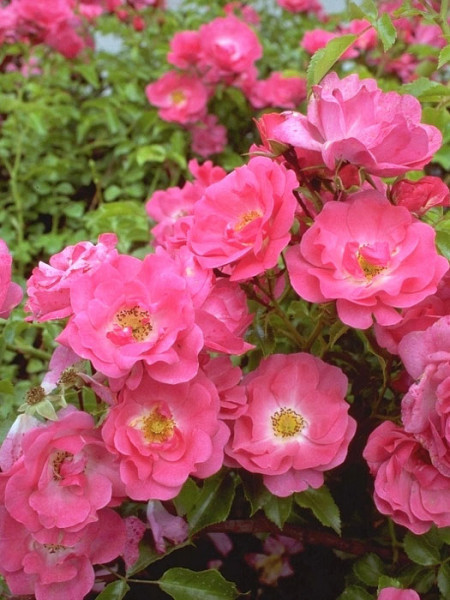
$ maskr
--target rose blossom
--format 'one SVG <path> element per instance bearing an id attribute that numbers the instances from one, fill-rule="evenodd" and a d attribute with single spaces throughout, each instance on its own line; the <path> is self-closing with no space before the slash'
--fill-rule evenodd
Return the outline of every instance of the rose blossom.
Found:
<path id="1" fill-rule="evenodd" d="M 75 533 L 58 530 L 48 530 L 32 533 L 21 524 L 13 519 L 4 508 L 0 506 L 0 551 L 2 558 L 0 570 L 14 596 L 34 595 L 37 600 L 60 600 L 65 597 L 74 600 L 82 600 L 91 590 L 95 581 L 94 564 L 106 563 L 118 557 L 124 551 L 125 537 L 125 526 L 119 515 L 110 509 L 104 509 L 98 513 L 98 521 L 89 524 L 80 531 Z"/>
<path id="2" fill-rule="evenodd" d="M 355 433 L 356 423 L 348 414 L 348 405 L 345 400 L 347 389 L 347 379 L 340 369 L 329 365 L 318 358 L 305 353 L 287 355 L 275 354 L 263 360 L 257 369 L 249 374 L 243 381 L 247 392 L 247 410 L 230 424 L 234 431 L 225 452 L 234 464 L 240 466 L 252 473 L 263 473 L 264 483 L 271 493 L 282 497 L 311 488 L 319 488 L 324 482 L 324 472 L 342 463 L 346 456 L 349 443 Z"/>
<path id="3" fill-rule="evenodd" d="M 333 171 L 338 163 L 345 161 L 365 168 L 367 172 L 383 177 L 397 176 L 413 169 L 420 169 L 429 162 L 442 143 L 442 135 L 436 127 L 421 123 L 421 105 L 417 99 L 407 94 L 401 95 L 396 92 L 382 92 L 374 79 L 361 79 L 354 73 L 341 80 L 335 73 L 329 73 L 320 84 L 313 87 L 313 93 L 308 105 L 307 116 L 294 112 L 282 113 L 280 123 L 273 128 L 271 139 L 300 148 L 303 154 L 310 154 L 317 165 L 323 163 Z"/>
<path id="4" fill-rule="evenodd" d="M 448 269 L 448 260 L 437 254 L 434 243 L 435 232 L 432 227 L 413 218 L 407 209 L 390 205 L 385 196 L 375 191 L 364 191 L 351 195 L 346 202 L 328 202 L 309 229 L 303 236 L 300 245 L 289 248 L 286 253 L 287 266 L 292 286 L 302 298 L 312 302 L 326 302 L 335 299 L 339 318 L 348 325 L 361 329 L 368 328 L 372 323 L 372 314 L 380 325 L 390 325 L 400 322 L 401 316 L 396 309 L 412 306 L 436 291 L 438 283 Z"/>
<path id="5" fill-rule="evenodd" d="M 94 272 L 107 262 L 113 262 L 119 254 L 116 249 L 117 239 L 116 234 L 103 234 L 99 236 L 97 245 L 87 242 L 80 242 L 72 246 L 68 246 L 62 251 L 50 257 L 49 264 L 40 261 L 37 267 L 33 269 L 32 274 L 27 282 L 27 290 L 28 298 L 25 305 L 25 310 L 32 313 L 32 318 L 42 321 L 64 318 L 72 314 L 72 308 L 70 302 L 70 290 L 73 285 L 77 285 L 80 278 L 89 272 Z"/>
<path id="6" fill-rule="evenodd" d="M 190 474 L 202 478 L 208 477 L 219 470 L 223 462 L 223 448 L 229 436 L 229 431 L 225 424 L 218 420 L 219 400 L 216 388 L 201 371 L 195 378 L 186 383 L 169 385 L 154 381 L 145 372 L 137 388 L 132 390 L 125 387 L 119 395 L 119 403 L 110 410 L 103 424 L 102 435 L 109 450 L 120 457 L 120 475 L 130 498 L 137 500 L 166 500 L 175 498 Z"/>
<path id="7" fill-rule="evenodd" d="M 420 596 L 415 590 L 411 589 L 400 589 L 392 587 L 382 588 L 376 600 L 420 600 Z"/>
<path id="8" fill-rule="evenodd" d="M 264 80 L 259 80 L 250 85 L 247 93 L 249 100 L 253 107 L 258 108 L 262 108 L 271 106 L 276 107 L 293 109 L 302 101 L 306 98 L 306 79 L 294 76 L 286 76 L 282 73 L 278 72 L 272 72 L 268 78 Z"/>
<path id="9" fill-rule="evenodd" d="M 450 478 L 443 475 L 431 464 L 426 451 L 413 435 L 406 432 L 389 421 L 385 421 L 372 432 L 369 438 L 363 455 L 369 466 L 371 474 L 375 477 L 374 501 L 380 513 L 390 516 L 397 523 L 406 527 L 418 535 L 427 532 L 434 523 L 438 527 L 450 527 Z"/>
<path id="10" fill-rule="evenodd" d="M 208 100 L 208 91 L 202 81 L 197 76 L 170 71 L 166 73 L 156 81 L 146 86 L 145 91 L 148 101 L 153 105 L 159 108 L 158 113 L 161 119 L 168 121 L 184 124 L 196 122 L 204 117 L 206 113 L 206 107 Z"/>
<path id="11" fill-rule="evenodd" d="M 177 265 L 168 257 L 149 254 L 143 261 L 130 256 L 120 255 L 114 264 L 108 263 L 101 269 L 80 279 L 77 286 L 71 289 L 71 302 L 74 314 L 57 340 L 83 358 L 91 361 L 95 369 L 110 377 L 117 378 L 127 375 L 136 363 L 143 361 L 153 378 L 173 383 L 190 379 L 198 370 L 198 354 L 203 345 L 203 336 L 194 321 L 194 307 L 184 279 L 179 273 Z"/>
<path id="12" fill-rule="evenodd" d="M 213 268 L 231 265 L 231 281 L 242 281 L 275 266 L 282 250 L 290 240 L 290 229 L 293 223 L 297 204 L 292 191 L 298 184 L 295 174 L 265 157 L 258 157 L 250 160 L 248 164 L 235 170 L 217 183 L 208 187 L 203 196 L 194 206 L 194 217 L 190 234 L 190 245 L 194 253 L 198 255 L 200 264 L 206 267 Z"/>
<path id="13" fill-rule="evenodd" d="M 117 472 L 118 465 L 117 459 L 106 450 L 92 416 L 71 406 L 60 411 L 58 420 L 30 430 L 24 434 L 21 442 L 22 454 L 9 470 L 1 474 L 4 486 L 4 504 L 12 518 L 24 524 L 29 531 L 37 532 L 43 529 L 59 528 L 78 532 L 89 523 L 96 521 L 98 510 L 118 503 L 124 495 L 124 489 Z"/>
<path id="14" fill-rule="evenodd" d="M 192 150 L 196 153 L 205 158 L 205 157 L 222 152 L 225 148 L 227 141 L 227 129 L 217 121 L 217 117 L 213 114 L 209 114 L 204 117 L 202 121 L 190 127 L 190 130 L 192 138 Z"/>
<path id="15" fill-rule="evenodd" d="M 294 13 L 307 12 L 311 12 L 316 13 L 320 16 L 322 15 L 323 9 L 320 3 L 316 0 L 277 0 L 277 3 L 284 9 Z"/>
<path id="16" fill-rule="evenodd" d="M 201 37 L 198 31 L 192 31 L 188 30 L 175 33 L 170 42 L 170 51 L 167 56 L 167 61 L 171 64 L 182 69 L 187 69 L 191 67 L 195 67 L 199 60 L 201 51 Z"/>
<path id="17" fill-rule="evenodd" d="M 11 281 L 12 263 L 12 257 L 5 242 L 0 238 L 0 317 L 5 319 L 9 317 L 11 310 L 21 302 L 23 294 L 21 287 L 17 284 Z"/>
<path id="18" fill-rule="evenodd" d="M 432 176 L 426 176 L 416 181 L 405 179 L 395 183 L 392 188 L 391 193 L 392 200 L 395 205 L 403 206 L 418 216 L 422 216 L 431 208 L 435 206 L 450 206 L 450 192 L 448 187 L 440 178 Z"/>

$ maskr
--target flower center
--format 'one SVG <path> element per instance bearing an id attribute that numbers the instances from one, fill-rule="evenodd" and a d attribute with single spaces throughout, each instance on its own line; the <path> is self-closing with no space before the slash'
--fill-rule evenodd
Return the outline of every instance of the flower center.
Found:
<path id="1" fill-rule="evenodd" d="M 284 407 L 272 414 L 271 419 L 273 432 L 275 436 L 283 438 L 290 438 L 302 431 L 306 424 L 305 420 L 302 416 L 291 408 L 286 408 Z"/>
<path id="2" fill-rule="evenodd" d="M 121 327 L 124 333 L 132 334 L 131 335 L 135 341 L 140 342 L 145 341 L 153 329 L 150 320 L 150 313 L 136 305 L 130 308 L 124 308 L 115 314 L 115 323 Z"/>
<path id="3" fill-rule="evenodd" d="M 178 105 L 186 101 L 186 97 L 183 91 L 179 90 L 176 90 L 171 93 L 171 98 L 174 104 Z"/>
<path id="4" fill-rule="evenodd" d="M 234 226 L 234 231 L 239 232 L 250 223 L 256 219 L 262 217 L 262 212 L 259 210 L 250 210 L 240 216 L 238 220 Z"/>
<path id="5" fill-rule="evenodd" d="M 150 413 L 139 418 L 133 421 L 131 425 L 140 429 L 147 443 L 162 443 L 169 440 L 173 435 L 175 426 L 175 422 L 172 417 L 167 416 L 163 414 L 157 406 Z"/>
<path id="6" fill-rule="evenodd" d="M 58 544 L 43 544 L 43 547 L 47 550 L 49 554 L 54 554 L 58 552 L 59 551 L 64 550 L 67 548 L 65 546 Z"/>
<path id="7" fill-rule="evenodd" d="M 360 267 L 364 273 L 365 278 L 370 281 L 377 275 L 384 271 L 386 267 L 379 265 L 370 263 L 367 259 L 358 252 L 357 256 L 357 260 Z"/>
<path id="8" fill-rule="evenodd" d="M 63 464 L 67 458 L 70 462 L 73 458 L 73 454 L 66 451 L 57 451 L 53 456 L 51 461 L 53 476 L 53 480 L 58 481 L 63 479 L 63 476 L 61 474 L 61 469 Z"/>

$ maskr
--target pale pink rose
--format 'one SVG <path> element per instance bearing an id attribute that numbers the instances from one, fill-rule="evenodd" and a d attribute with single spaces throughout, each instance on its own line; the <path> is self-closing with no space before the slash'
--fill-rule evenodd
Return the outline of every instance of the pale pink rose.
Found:
<path id="1" fill-rule="evenodd" d="M 74 532 L 79 531 L 88 524 L 97 521 L 99 509 L 119 504 L 124 496 L 124 487 L 119 478 L 117 458 L 107 451 L 92 416 L 71 406 L 59 412 L 59 420 L 30 430 L 25 433 L 21 442 L 22 454 L 9 470 L 0 475 L 4 481 L 4 504 L 12 518 L 24 524 L 29 531 L 38 532 L 43 529 L 63 529 Z"/>
<path id="2" fill-rule="evenodd" d="M 171 71 L 166 73 L 153 83 L 147 85 L 145 91 L 148 101 L 159 109 L 158 113 L 161 119 L 171 122 L 177 122 L 183 124 L 192 123 L 201 119 L 205 116 L 209 93 L 201 79 L 194 75 L 192 75 Z"/>
<path id="3" fill-rule="evenodd" d="M 382 588 L 376 600 L 420 600 L 420 596 L 415 590 L 411 589 L 401 589 L 392 587 Z"/>
<path id="4" fill-rule="evenodd" d="M 367 172 L 384 177 L 401 175 L 412 169 L 420 169 L 429 162 L 442 143 L 442 135 L 435 126 L 421 124 L 421 105 L 417 99 L 407 94 L 401 95 L 396 92 L 382 92 L 374 79 L 360 79 L 355 73 L 340 80 L 334 72 L 325 77 L 320 85 L 314 86 L 306 116 L 293 112 L 284 114 L 280 123 L 273 128 L 271 138 L 275 140 L 301 149 L 304 154 L 320 155 L 320 160 L 316 164 L 324 163 L 332 171 L 342 160 L 365 168 Z"/>
<path id="5" fill-rule="evenodd" d="M 110 562 L 122 554 L 125 542 L 125 526 L 119 515 L 110 509 L 104 509 L 98 513 L 98 521 L 89 524 L 77 533 L 70 533 L 58 530 L 48 530 L 32 533 L 10 516 L 4 508 L 0 506 L 0 551 L 2 558 L 0 570 L 14 596 L 33 595 L 38 600 L 60 600 L 65 597 L 74 600 L 82 600 L 91 590 L 95 581 L 93 565 Z"/>
<path id="6" fill-rule="evenodd" d="M 40 261 L 38 266 L 34 268 L 30 277 L 27 282 L 27 292 L 28 298 L 25 305 L 25 311 L 32 313 L 32 318 L 41 321 L 60 319 L 70 316 L 73 312 L 70 302 L 70 290 L 73 285 L 78 285 L 78 281 L 89 272 L 94 272 L 108 262 L 112 262 L 119 256 L 116 249 L 117 239 L 116 234 L 101 234 L 96 245 L 89 242 L 80 242 L 72 246 L 68 246 L 61 252 L 50 257 L 49 264 Z"/>
<path id="7" fill-rule="evenodd" d="M 4 472 L 9 470 L 22 455 L 22 442 L 25 434 L 32 429 L 43 426 L 43 423 L 31 415 L 24 413 L 25 414 L 20 414 L 16 417 L 0 447 L 0 469 Z"/>
<path id="8" fill-rule="evenodd" d="M 371 433 L 363 454 L 375 479 L 374 501 L 380 513 L 391 516 L 393 521 L 409 529 L 419 535 L 428 531 L 433 524 L 439 527 L 450 527 L 450 478 L 443 475 L 432 465 L 424 448 L 413 436 L 391 422 L 385 421 Z"/>
<path id="9" fill-rule="evenodd" d="M 440 178 L 432 176 L 426 176 L 418 180 L 414 181 L 406 179 L 396 182 L 392 187 L 391 194 L 392 202 L 396 205 L 405 207 L 417 216 L 421 216 L 434 206 L 442 206 L 446 207 L 450 206 L 450 192 L 448 187 Z"/>
<path id="10" fill-rule="evenodd" d="M 209 294 L 205 300 L 196 310 L 195 319 L 203 334 L 205 348 L 214 352 L 221 352 L 239 355 L 255 347 L 244 341 L 243 336 L 253 319 L 253 315 L 249 313 L 246 294 L 240 287 L 238 283 L 231 281 L 227 278 L 221 278 L 214 283 Z"/>
<path id="11" fill-rule="evenodd" d="M 180 274 L 177 266 L 170 258 L 149 254 L 143 261 L 130 256 L 120 255 L 115 263 L 105 263 L 103 268 L 85 276 L 71 290 L 71 302 L 74 314 L 56 340 L 83 358 L 91 361 L 95 369 L 112 378 L 127 376 L 134 365 L 142 360 L 153 377 L 159 380 L 173 383 L 190 379 L 198 371 L 198 354 L 203 345 L 202 333 L 194 321 L 194 309 L 185 279 Z"/>
<path id="12" fill-rule="evenodd" d="M 349 443 L 356 431 L 356 423 L 348 414 L 349 406 L 345 400 L 347 389 L 347 379 L 339 368 L 329 365 L 318 358 L 305 353 L 287 355 L 275 354 L 263 360 L 257 369 L 244 378 L 248 401 L 246 411 L 234 421 L 229 422 L 233 435 L 226 449 L 226 453 L 233 463 L 252 473 L 262 473 L 265 486 L 275 495 L 285 497 L 308 488 L 319 488 L 324 482 L 324 472 L 337 466 L 345 460 Z"/>
<path id="13" fill-rule="evenodd" d="M 448 260 L 437 254 L 435 247 L 435 232 L 432 227 L 413 218 L 407 209 L 391 205 L 383 194 L 373 191 L 364 191 L 350 196 L 346 202 L 328 202 L 316 218 L 313 224 L 303 236 L 299 246 L 293 246 L 287 250 L 286 257 L 289 275 L 293 287 L 302 298 L 312 302 L 327 302 L 335 299 L 339 318 L 349 326 L 364 329 L 370 327 L 374 319 L 382 325 L 392 325 L 400 322 L 402 317 L 396 309 L 413 306 L 436 291 L 439 282 L 448 269 Z"/>
<path id="14" fill-rule="evenodd" d="M 281 252 L 290 240 L 290 229 L 293 223 L 297 203 L 292 192 L 298 184 L 295 174 L 265 157 L 258 157 L 250 160 L 248 165 L 238 168 L 216 184 L 210 186 L 206 189 L 203 197 L 194 205 L 194 217 L 190 237 L 190 246 L 203 266 L 212 268 L 230 265 L 231 273 L 231 281 L 243 281 L 276 265 Z"/>
<path id="15" fill-rule="evenodd" d="M 171 541 L 176 545 L 180 544 L 188 538 L 188 524 L 182 517 L 169 513 L 159 500 L 149 500 L 146 512 L 149 525 L 151 529 L 157 552 L 162 554 L 166 552 L 166 539 Z"/>
<path id="16" fill-rule="evenodd" d="M 450 314 L 450 273 L 448 270 L 439 283 L 436 293 L 427 297 L 417 304 L 412 307 L 401 310 L 402 319 L 398 324 L 390 326 L 381 326 L 378 324 L 374 324 L 374 331 L 378 343 L 381 347 L 385 348 L 392 354 L 398 354 L 398 346 L 405 335 L 414 331 L 423 331 L 438 321 L 439 318 Z"/>
<path id="17" fill-rule="evenodd" d="M 17 306 L 21 302 L 23 295 L 21 287 L 17 284 L 11 281 L 12 263 L 12 257 L 5 242 L 0 238 L 0 318 L 4 319 L 8 318 L 13 308 Z"/>
<path id="18" fill-rule="evenodd" d="M 191 30 L 176 32 L 170 42 L 170 51 L 167 56 L 167 60 L 169 63 L 182 69 L 188 69 L 192 67 L 196 67 L 201 55 L 201 37 L 198 31 L 192 31 Z"/>
<path id="19" fill-rule="evenodd" d="M 242 372 L 239 366 L 233 366 L 230 357 L 226 356 L 218 356 L 210 359 L 209 355 L 203 354 L 202 360 L 201 369 L 214 384 L 219 394 L 220 404 L 219 418 L 226 420 L 233 420 L 237 418 L 245 412 L 247 399 L 244 387 L 240 385 L 242 377 Z"/>
<path id="20" fill-rule="evenodd" d="M 234 16 L 230 16 L 222 18 L 218 18 L 200 27 L 199 31 L 202 47 L 202 53 L 200 67 L 209 81 L 218 81 L 224 78 L 240 74 L 252 67 L 254 62 L 262 57 L 262 47 L 257 36 L 249 26 Z"/>
<path id="21" fill-rule="evenodd" d="M 202 478 L 209 477 L 221 468 L 223 461 L 223 448 L 229 436 L 229 430 L 218 418 L 219 400 L 216 388 L 200 371 L 195 378 L 186 383 L 169 385 L 156 382 L 144 373 L 139 385 L 133 391 L 125 386 L 119 396 L 119 404 L 111 408 L 102 426 L 102 435 L 109 450 L 120 457 L 120 475 L 130 498 L 137 500 L 166 500 L 174 498 L 190 475 Z"/>
<path id="22" fill-rule="evenodd" d="M 222 152 L 225 148 L 227 141 L 227 130 L 223 125 L 219 124 L 216 115 L 208 114 L 200 121 L 189 128 L 192 136 L 192 150 L 204 158 Z"/>
<path id="23" fill-rule="evenodd" d="M 254 85 L 250 86 L 249 100 L 254 108 L 276 107 L 283 108 L 294 108 L 300 104 L 306 97 L 306 81 L 304 78 L 292 76 L 284 76 L 282 73 L 274 72 L 265 80 L 256 81 Z"/>

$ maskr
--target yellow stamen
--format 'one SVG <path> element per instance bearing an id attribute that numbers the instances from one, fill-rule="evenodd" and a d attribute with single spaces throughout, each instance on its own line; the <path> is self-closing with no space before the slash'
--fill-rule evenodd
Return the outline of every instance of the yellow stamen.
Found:
<path id="1" fill-rule="evenodd" d="M 369 262 L 358 252 L 357 257 L 358 262 L 360 266 L 364 273 L 366 279 L 370 281 L 376 276 L 386 269 L 386 267 L 379 265 L 373 264 Z"/>
<path id="2" fill-rule="evenodd" d="M 284 407 L 272 414 L 271 419 L 273 432 L 277 437 L 288 438 L 295 436 L 298 433 L 302 431 L 306 424 L 304 418 L 298 413 L 291 408 L 286 408 Z"/>
<path id="3" fill-rule="evenodd" d="M 130 423 L 130 425 L 137 428 L 141 431 L 146 442 L 151 443 L 161 443 L 170 439 L 173 435 L 175 425 L 175 421 L 170 417 L 164 416 L 156 406 L 150 413 L 136 419 Z"/>
<path id="4" fill-rule="evenodd" d="M 241 231 L 245 227 L 250 223 L 256 219 L 262 217 L 262 212 L 259 210 L 251 210 L 239 216 L 239 219 L 234 226 L 234 230 L 237 232 Z"/>
<path id="5" fill-rule="evenodd" d="M 115 316 L 115 322 L 123 329 L 129 329 L 131 334 L 135 341 L 141 342 L 146 340 L 152 330 L 152 327 L 150 321 L 150 315 L 148 311 L 142 309 L 137 305 L 133 307 L 121 309 Z"/>

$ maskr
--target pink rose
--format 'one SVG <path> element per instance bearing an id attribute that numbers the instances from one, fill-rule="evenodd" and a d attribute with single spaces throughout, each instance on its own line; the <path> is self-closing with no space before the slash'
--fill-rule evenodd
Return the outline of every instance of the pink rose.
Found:
<path id="1" fill-rule="evenodd" d="M 411 589 L 400 589 L 392 587 L 382 588 L 376 600 L 420 600 L 420 596 L 415 590 Z"/>
<path id="2" fill-rule="evenodd" d="M 32 318 L 41 321 L 65 318 L 73 313 L 70 301 L 70 290 L 73 285 L 77 285 L 79 279 L 89 272 L 94 272 L 107 262 L 112 262 L 119 256 L 116 249 L 117 239 L 116 234 L 103 234 L 99 236 L 97 245 L 87 242 L 80 242 L 73 246 L 68 246 L 61 252 L 50 257 L 49 264 L 42 262 L 32 270 L 32 274 L 27 282 L 27 290 L 28 298 L 25 305 L 25 310 L 32 313 Z"/>
<path id="3" fill-rule="evenodd" d="M 145 91 L 148 101 L 153 105 L 159 108 L 158 113 L 161 119 L 184 124 L 196 122 L 205 116 L 209 93 L 201 79 L 194 75 L 179 73 L 172 71 L 166 73 L 156 81 L 146 86 Z"/>
<path id="4" fill-rule="evenodd" d="M 166 544 L 165 539 L 169 540 L 175 544 L 179 544 L 183 542 L 187 539 L 189 534 L 187 522 L 182 517 L 169 513 L 159 500 L 150 500 L 147 505 L 146 513 L 149 524 L 154 540 L 157 552 L 163 554 L 166 550 Z"/>
<path id="5" fill-rule="evenodd" d="M 171 64 L 182 69 L 188 69 L 191 67 L 195 67 L 199 60 L 201 55 L 201 37 L 198 31 L 188 31 L 176 32 L 170 42 L 170 51 L 167 56 L 167 61 Z"/>
<path id="6" fill-rule="evenodd" d="M 226 453 L 233 463 L 251 472 L 263 474 L 264 484 L 275 495 L 283 497 L 310 488 L 319 488 L 324 482 L 324 472 L 342 463 L 346 456 L 349 443 L 356 431 L 356 423 L 348 414 L 348 405 L 345 400 L 347 389 L 347 379 L 341 370 L 309 354 L 299 353 L 287 355 L 275 354 L 263 360 L 257 369 L 249 374 L 244 380 L 248 398 L 246 411 L 230 424 L 232 428 L 232 436 L 226 448 Z"/>
<path id="7" fill-rule="evenodd" d="M 4 319 L 8 318 L 13 308 L 21 302 L 23 295 L 21 287 L 17 284 L 11 281 L 12 263 L 12 257 L 5 242 L 0 238 L 0 318 Z"/>
<path id="8" fill-rule="evenodd" d="M 339 318 L 350 326 L 363 329 L 372 326 L 372 316 L 382 325 L 392 325 L 401 321 L 401 316 L 396 309 L 413 306 L 436 291 L 438 283 L 448 269 L 448 260 L 437 254 L 434 241 L 436 233 L 432 227 L 413 218 L 405 208 L 392 206 L 383 195 L 375 191 L 364 191 L 350 196 L 346 202 L 328 202 L 302 237 L 300 245 L 289 248 L 286 253 L 287 266 L 292 286 L 302 298 L 312 302 L 326 302 L 335 299 Z"/>
<path id="9" fill-rule="evenodd" d="M 223 125 L 219 124 L 215 115 L 209 114 L 204 117 L 202 121 L 190 127 L 192 139 L 192 151 L 205 158 L 213 154 L 221 153 L 225 148 L 227 141 L 227 130 Z"/>
<path id="10" fill-rule="evenodd" d="M 277 0 L 278 4 L 284 9 L 294 13 L 307 12 L 312 12 L 317 14 L 322 15 L 323 8 L 322 7 L 318 0 Z"/>
<path id="11" fill-rule="evenodd" d="M 281 252 L 290 240 L 290 229 L 292 225 L 297 204 L 292 191 L 298 184 L 294 173 L 265 157 L 259 157 L 250 160 L 249 164 L 235 170 L 220 181 L 206 189 L 203 197 L 194 205 L 194 218 L 190 235 L 190 246 L 203 266 L 211 268 L 231 265 L 231 281 L 242 281 L 275 266 Z"/>
<path id="12" fill-rule="evenodd" d="M 313 93 L 307 109 L 307 116 L 293 112 L 284 114 L 282 120 L 272 131 L 272 139 L 292 146 L 312 155 L 319 166 L 322 162 L 332 171 L 343 160 L 365 168 L 367 172 L 384 177 L 401 175 L 412 169 L 420 169 L 429 162 L 442 143 L 442 135 L 435 126 L 421 124 L 421 105 L 417 99 L 407 94 L 401 95 L 396 92 L 382 92 L 374 79 L 360 80 L 356 73 L 341 79 L 334 72 L 325 77 L 320 85 L 314 86 Z"/>
<path id="13" fill-rule="evenodd" d="M 247 95 L 252 106 L 256 108 L 263 108 L 271 106 L 282 108 L 294 108 L 300 104 L 306 97 L 306 79 L 293 76 L 284 76 L 283 73 L 274 72 L 265 80 L 259 80 L 250 85 Z"/>
<path id="14" fill-rule="evenodd" d="M 206 375 L 215 385 L 219 394 L 220 404 L 220 408 L 219 417 L 224 420 L 233 420 L 237 418 L 245 412 L 247 399 L 244 387 L 240 385 L 242 377 L 242 372 L 239 366 L 233 366 L 230 357 L 226 356 L 219 356 L 211 358 L 205 352 L 201 366 L 202 370 Z"/>
<path id="15" fill-rule="evenodd" d="M 120 402 L 110 410 L 103 424 L 102 435 L 109 450 L 119 456 L 120 464 L 120 475 L 130 498 L 137 500 L 166 500 L 174 498 L 190 475 L 202 478 L 208 477 L 219 470 L 223 462 L 223 448 L 229 436 L 229 429 L 218 420 L 219 400 L 216 388 L 200 371 L 197 377 L 186 383 L 168 385 L 156 382 L 144 373 L 139 385 L 133 390 L 125 387 L 119 395 Z"/>
<path id="16" fill-rule="evenodd" d="M 34 532 L 56 528 L 76 532 L 98 519 L 98 511 L 104 507 L 117 505 L 124 497 L 124 489 L 117 472 L 118 460 L 107 451 L 91 415 L 77 410 L 73 407 L 69 407 L 59 412 L 59 420 L 27 431 L 21 440 L 22 454 L 9 470 L 1 474 L 4 485 L 4 505 L 12 518 L 24 524 L 27 529 Z"/>
<path id="17" fill-rule="evenodd" d="M 391 422 L 385 421 L 372 432 L 369 438 L 363 455 L 369 466 L 371 474 L 375 477 L 374 501 L 380 513 L 390 516 L 397 523 L 406 527 L 416 534 L 426 533 L 434 523 L 438 527 L 450 527 L 450 478 L 443 475 L 432 465 L 424 448 L 413 436 Z"/>
<path id="18" fill-rule="evenodd" d="M 339 37 L 337 33 L 322 29 L 313 29 L 306 31 L 299 45 L 307 52 L 312 55 L 318 50 L 325 47 L 330 40 Z"/>
<path id="19" fill-rule="evenodd" d="M 434 206 L 450 206 L 450 192 L 448 187 L 440 178 L 431 176 L 426 176 L 416 181 L 404 179 L 394 184 L 391 193 L 392 200 L 395 205 L 404 206 L 417 216 L 421 216 Z"/>
<path id="20" fill-rule="evenodd" d="M 143 261 L 130 256 L 120 255 L 114 264 L 106 263 L 103 268 L 80 279 L 76 287 L 71 288 L 71 302 L 74 314 L 56 340 L 83 358 L 92 361 L 93 367 L 109 377 L 118 378 L 127 375 L 136 363 L 143 362 L 153 378 L 174 383 L 187 380 L 194 376 L 198 369 L 198 354 L 203 345 L 203 336 L 194 321 L 194 309 L 190 294 L 176 264 L 169 257 L 150 254 Z"/>

